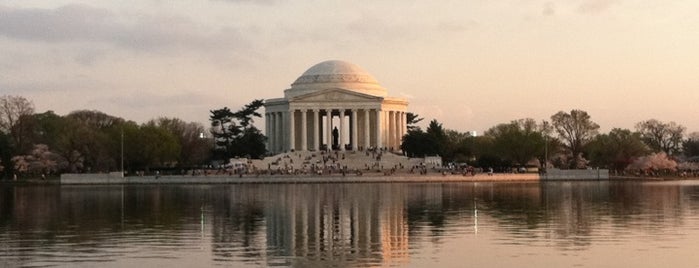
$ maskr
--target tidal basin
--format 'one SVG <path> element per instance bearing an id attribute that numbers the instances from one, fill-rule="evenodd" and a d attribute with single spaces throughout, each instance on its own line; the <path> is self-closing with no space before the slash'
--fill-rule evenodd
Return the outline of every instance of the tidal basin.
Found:
<path id="1" fill-rule="evenodd" d="M 695 267 L 699 262 L 699 181 L 601 181 L 412 183 L 172 185 L 0 185 L 0 267 L 156 267 L 206 267 L 210 266 L 249 267 L 614 267 Z"/>

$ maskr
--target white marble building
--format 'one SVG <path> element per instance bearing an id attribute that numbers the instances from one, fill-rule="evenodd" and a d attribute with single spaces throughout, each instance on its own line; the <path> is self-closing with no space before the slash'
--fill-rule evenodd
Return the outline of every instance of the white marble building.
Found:
<path id="1" fill-rule="evenodd" d="M 291 150 L 314 151 L 330 148 L 337 150 L 356 150 L 375 147 L 399 150 L 402 137 L 407 132 L 406 117 L 408 101 L 402 98 L 388 97 L 387 90 L 378 84 L 375 78 L 357 65 L 344 61 L 332 60 L 319 63 L 306 70 L 285 92 L 283 98 L 269 99 L 265 101 L 266 136 L 268 137 L 268 151 L 274 154 Z"/>

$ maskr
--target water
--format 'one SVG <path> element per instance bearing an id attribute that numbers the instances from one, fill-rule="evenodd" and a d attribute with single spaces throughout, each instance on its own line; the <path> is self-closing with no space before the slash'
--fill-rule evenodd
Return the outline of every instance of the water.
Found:
<path id="1" fill-rule="evenodd" d="M 210 266 L 243 267 L 638 267 L 695 267 L 699 265 L 699 181 L 645 182 L 596 182 L 404 184 L 338 184 L 99 186 L 22 186 L 0 185 L 0 267 L 48 267 L 59 266 L 82 267 L 201 267 Z"/>

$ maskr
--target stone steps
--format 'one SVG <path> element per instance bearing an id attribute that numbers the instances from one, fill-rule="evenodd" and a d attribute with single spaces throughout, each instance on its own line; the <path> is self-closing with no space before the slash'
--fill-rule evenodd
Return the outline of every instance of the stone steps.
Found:
<path id="1" fill-rule="evenodd" d="M 371 169 L 390 169 L 394 167 L 398 168 L 402 167 L 409 168 L 422 162 L 422 159 L 411 159 L 407 157 L 387 152 L 382 153 L 380 159 L 377 159 L 378 153 L 373 153 L 349 151 L 341 151 L 325 153 L 302 151 L 277 154 L 273 156 L 269 156 L 261 160 L 251 160 L 250 163 L 258 169 L 262 169 L 284 167 L 297 169 L 314 164 L 319 165 L 333 165 L 342 167 L 346 167 L 350 170 L 364 170 L 368 167 Z"/>

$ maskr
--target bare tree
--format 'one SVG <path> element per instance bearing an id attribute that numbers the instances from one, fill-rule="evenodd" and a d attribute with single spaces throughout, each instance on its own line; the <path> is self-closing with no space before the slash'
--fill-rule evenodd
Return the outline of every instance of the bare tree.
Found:
<path id="1" fill-rule="evenodd" d="M 569 153 L 570 159 L 574 162 L 569 163 L 570 168 L 578 166 L 573 159 L 580 159 L 585 145 L 598 134 L 599 125 L 589 119 L 590 117 L 587 112 L 573 109 L 570 113 L 567 113 L 560 111 L 551 117 L 552 124 L 555 130 L 558 134 L 562 143 Z"/>
<path id="2" fill-rule="evenodd" d="M 32 102 L 21 96 L 4 95 L 0 97 L 0 130 L 10 135 L 15 146 L 22 146 L 26 128 L 24 125 L 29 124 L 28 120 L 34 112 L 34 106 Z"/>
<path id="3" fill-rule="evenodd" d="M 684 133 L 686 129 L 685 127 L 674 122 L 665 123 L 655 119 L 652 119 L 640 122 L 636 124 L 636 129 L 641 135 L 644 142 L 652 149 L 656 152 L 665 152 L 667 155 L 672 156 L 680 152 Z"/>
<path id="4" fill-rule="evenodd" d="M 682 145 L 683 151 L 686 157 L 699 157 L 699 132 L 693 132 L 688 135 L 688 138 L 684 141 Z"/>

